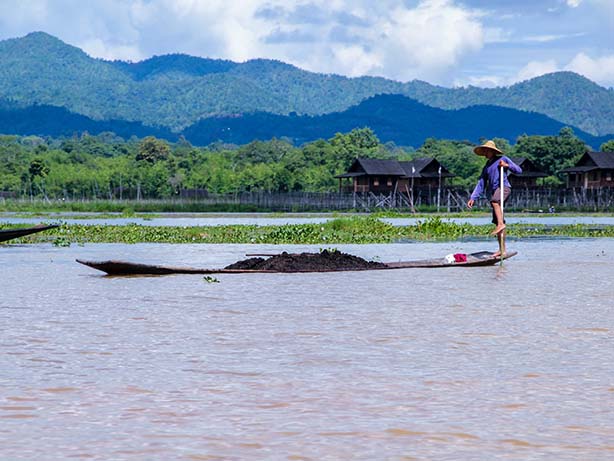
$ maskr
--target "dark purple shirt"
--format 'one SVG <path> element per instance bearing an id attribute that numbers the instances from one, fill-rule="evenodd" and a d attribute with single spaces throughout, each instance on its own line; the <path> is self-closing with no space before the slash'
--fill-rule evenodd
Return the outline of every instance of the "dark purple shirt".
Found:
<path id="1" fill-rule="evenodd" d="M 522 173 L 522 169 L 517 165 L 507 156 L 497 156 L 490 159 L 483 169 L 479 180 L 471 196 L 471 200 L 477 200 L 487 189 L 491 196 L 499 187 L 500 180 L 499 161 L 502 159 L 509 164 L 509 168 L 504 169 L 504 187 L 511 188 L 510 184 L 507 177 L 507 170 L 513 173 L 518 174 Z"/>

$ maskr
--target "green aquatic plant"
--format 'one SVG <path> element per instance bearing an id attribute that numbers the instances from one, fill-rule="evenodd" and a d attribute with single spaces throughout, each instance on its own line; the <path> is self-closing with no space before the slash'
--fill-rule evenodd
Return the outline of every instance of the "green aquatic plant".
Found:
<path id="1" fill-rule="evenodd" d="M 477 226 L 465 223 L 445 222 L 439 217 L 432 217 L 422 221 L 418 221 L 415 226 L 408 226 L 410 235 L 421 240 L 427 240 L 434 239 L 438 240 L 445 239 L 456 239 L 468 236 L 479 236 L 488 235 L 484 226 Z"/>
<path id="2" fill-rule="evenodd" d="M 12 242 L 29 243 L 56 241 L 63 246 L 72 243 L 220 243 L 313 244 L 329 249 L 338 244 L 390 243 L 397 241 L 446 241 L 468 239 L 493 239 L 489 234 L 493 225 L 478 225 L 450 222 L 434 217 L 418 221 L 415 225 L 397 226 L 369 216 L 353 217 L 340 217 L 324 223 L 314 224 L 270 225 L 265 226 L 247 225 L 203 226 L 146 226 L 133 223 L 125 225 L 103 225 L 63 224 L 58 228 L 21 238 Z M 563 237 L 581 238 L 588 237 L 614 237 L 614 226 L 577 224 L 556 226 L 548 226 L 536 224 L 508 224 L 508 236 L 512 238 Z M 0 228 L 17 228 L 19 225 L 0 225 Z"/>
<path id="3" fill-rule="evenodd" d="M 69 239 L 64 235 L 59 235 L 61 236 L 57 236 L 53 241 L 52 244 L 57 247 L 67 247 L 71 246 L 71 243 Z"/>

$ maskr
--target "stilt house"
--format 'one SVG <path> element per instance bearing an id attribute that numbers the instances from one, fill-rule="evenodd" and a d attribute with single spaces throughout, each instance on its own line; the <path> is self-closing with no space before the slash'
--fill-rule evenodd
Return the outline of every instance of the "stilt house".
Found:
<path id="1" fill-rule="evenodd" d="M 586 152 L 573 167 L 562 170 L 563 173 L 567 174 L 567 187 L 572 188 L 578 187 L 588 189 L 593 188 L 614 187 L 614 152 Z"/>
<path id="2" fill-rule="evenodd" d="M 404 192 L 413 187 L 431 187 L 435 188 L 445 186 L 445 180 L 453 175 L 434 158 L 422 158 L 400 162 L 396 160 L 384 159 L 356 158 L 346 173 L 336 176 L 339 180 L 339 189 L 359 193 L 365 193 L 369 192 L 378 193 Z M 353 182 L 350 187 L 344 187 L 343 182 L 347 178 Z"/>
<path id="3" fill-rule="evenodd" d="M 515 157 L 511 160 L 522 168 L 522 173 L 516 174 L 509 172 L 508 178 L 512 186 L 516 188 L 522 187 L 527 188 L 532 188 L 537 186 L 537 179 L 549 176 L 542 170 L 537 167 L 532 161 L 527 158 L 521 157 Z"/>

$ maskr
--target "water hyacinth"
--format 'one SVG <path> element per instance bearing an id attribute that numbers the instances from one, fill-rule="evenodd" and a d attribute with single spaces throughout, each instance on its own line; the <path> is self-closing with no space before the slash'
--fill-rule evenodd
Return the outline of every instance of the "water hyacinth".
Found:
<path id="1" fill-rule="evenodd" d="M 136 224 L 120 225 L 96 225 L 62 224 L 59 228 L 11 241 L 17 243 L 57 242 L 64 246 L 70 243 L 218 243 L 299 244 L 354 244 L 387 243 L 410 240 L 419 241 L 448 241 L 473 238 L 488 239 L 493 225 L 475 225 L 464 223 L 446 222 L 437 217 L 420 220 L 414 225 L 396 226 L 371 216 L 336 218 L 325 223 L 311 224 L 296 224 L 261 226 L 249 225 L 195 226 L 144 226 Z M 554 237 L 614 237 L 614 226 L 604 225 L 585 225 L 581 224 L 550 226 L 531 224 L 508 224 L 508 237 L 517 238 Z M 0 228 L 16 228 L 21 226 L 13 225 L 4 225 Z"/>

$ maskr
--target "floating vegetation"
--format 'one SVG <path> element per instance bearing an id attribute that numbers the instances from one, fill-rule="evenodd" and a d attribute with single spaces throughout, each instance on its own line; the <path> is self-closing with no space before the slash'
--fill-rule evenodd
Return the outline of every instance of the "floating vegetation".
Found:
<path id="1" fill-rule="evenodd" d="M 64 235 L 59 235 L 54 239 L 52 243 L 54 246 L 61 247 L 68 247 L 72 244 L 71 243 L 68 237 Z"/>
<path id="2" fill-rule="evenodd" d="M 410 240 L 421 241 L 446 241 L 476 238 L 490 239 L 489 234 L 493 225 L 475 225 L 464 223 L 447 222 L 438 217 L 419 220 L 415 225 L 395 226 L 371 216 L 363 217 L 339 217 L 324 223 L 262 226 L 249 225 L 199 226 L 184 227 L 180 226 L 145 226 L 137 224 L 119 225 L 96 225 L 64 224 L 56 229 L 22 238 L 20 242 L 35 242 L 56 241 L 63 246 L 70 243 L 229 243 L 282 244 L 316 244 L 326 249 L 338 244 L 354 244 L 387 243 Z M 567 237 L 578 238 L 614 237 L 614 225 L 588 225 L 580 224 L 553 226 L 530 224 L 507 224 L 508 236 L 514 238 L 554 237 L 559 238 Z"/>

